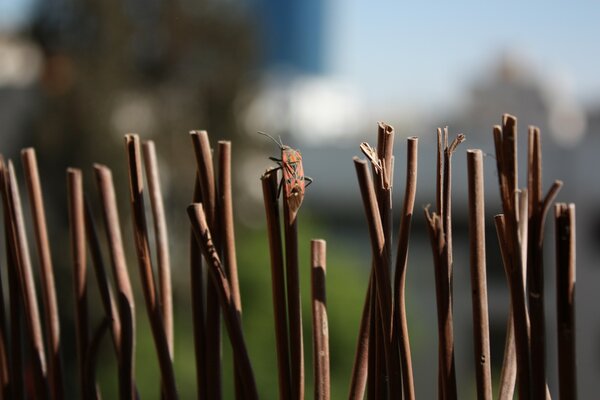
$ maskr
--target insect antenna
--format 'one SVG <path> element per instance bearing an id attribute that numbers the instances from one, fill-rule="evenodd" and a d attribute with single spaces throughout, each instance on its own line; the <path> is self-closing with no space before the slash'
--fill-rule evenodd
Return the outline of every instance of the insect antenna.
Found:
<path id="1" fill-rule="evenodd" d="M 279 142 L 273 137 L 270 135 L 264 132 L 260 131 L 256 132 L 271 139 L 274 142 L 282 149 L 283 147 L 283 145 L 281 141 L 281 138 L 279 138 Z"/>

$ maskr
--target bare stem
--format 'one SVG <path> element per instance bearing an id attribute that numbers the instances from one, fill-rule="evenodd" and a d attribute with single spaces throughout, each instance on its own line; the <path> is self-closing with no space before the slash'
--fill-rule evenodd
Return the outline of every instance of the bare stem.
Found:
<path id="1" fill-rule="evenodd" d="M 134 234 L 140 274 L 145 303 L 157 353 L 162 383 L 162 391 L 167 400 L 172 400 L 178 398 L 173 367 L 164 325 L 157 297 L 155 280 L 152 265 L 145 214 L 144 199 L 143 175 L 141 163 L 140 143 L 138 135 L 130 134 L 125 136 L 129 168 L 129 178 L 130 196 L 134 226 Z"/>
<path id="2" fill-rule="evenodd" d="M 330 379 L 329 356 L 329 335 L 326 298 L 326 242 L 323 240 L 311 240 L 311 276 L 313 324 L 313 351 L 314 373 L 314 399 L 325 400 L 330 400 Z"/>
<path id="3" fill-rule="evenodd" d="M 218 291 L 219 299 L 225 322 L 233 350 L 239 357 L 239 369 L 243 384 L 245 397 L 244 398 L 251 400 L 258 399 L 258 394 L 250 360 L 244 339 L 240 319 L 237 313 L 233 300 L 229 283 L 217 252 L 212 240 L 206 216 L 204 212 L 202 204 L 196 203 L 188 206 L 188 213 L 196 238 L 201 246 L 204 257 L 209 267 L 210 275 Z"/>
<path id="4" fill-rule="evenodd" d="M 475 366 L 477 382 L 477 399 L 492 400 L 491 362 L 490 355 L 489 327 L 486 270 L 485 239 L 484 181 L 483 176 L 483 158 L 481 150 L 467 150 L 469 194 L 469 220 L 470 254 L 473 320 Z"/>
<path id="5" fill-rule="evenodd" d="M 119 390 L 121 399 L 135 399 L 134 373 L 135 369 L 134 357 L 135 351 L 135 305 L 125 257 L 112 175 L 110 169 L 101 165 L 95 165 L 97 184 L 100 193 L 103 217 L 105 226 L 111 262 L 117 293 L 117 307 L 119 316 L 121 331 L 119 346 Z"/>
<path id="6" fill-rule="evenodd" d="M 408 248 L 411 223 L 413 215 L 417 183 L 418 149 L 418 139 L 414 137 L 407 138 L 407 159 L 406 182 L 402 212 L 402 217 L 398 237 L 398 252 L 394 280 L 395 306 L 394 304 L 395 321 L 397 321 L 397 329 L 399 336 L 400 357 L 402 372 L 402 377 L 404 396 L 407 400 L 415 400 L 414 382 L 410 344 L 406 311 L 405 292 L 406 272 L 408 264 Z"/>
<path id="7" fill-rule="evenodd" d="M 31 212 L 33 216 L 34 227 L 37 249 L 40 263 L 42 295 L 44 309 L 49 356 L 48 371 L 48 377 L 52 399 L 60 399 L 64 397 L 64 391 L 62 373 L 60 332 L 60 325 L 53 267 L 46 222 L 41 185 L 35 152 L 33 148 L 26 148 L 21 153 L 30 200 Z"/>
<path id="8" fill-rule="evenodd" d="M 171 277 L 171 270 L 168 237 L 168 232 L 161 188 L 157 158 L 155 146 L 153 141 L 145 141 L 142 146 L 143 147 L 144 165 L 149 188 L 149 195 L 154 223 L 157 254 L 158 284 L 161 312 L 171 360 L 173 360 L 174 354 L 173 303 Z"/>
<path id="9" fill-rule="evenodd" d="M 556 241 L 556 252 L 557 318 L 558 343 L 559 389 L 559 399 L 577 399 L 576 350 L 575 341 L 576 337 L 575 314 L 576 249 L 575 210 L 574 204 L 559 203 L 555 207 Z"/>
<path id="10" fill-rule="evenodd" d="M 85 212 L 82 176 L 81 170 L 70 168 L 67 172 L 68 203 L 71 240 L 71 249 L 73 261 L 73 276 L 75 299 L 75 317 L 78 364 L 80 384 L 80 389 L 82 398 L 86 398 L 86 394 L 91 393 L 89 388 L 86 385 L 86 359 L 89 339 L 88 324 L 87 289 L 87 268 L 85 224 Z M 95 387 L 95 381 L 90 381 L 89 383 Z"/>
<path id="11" fill-rule="evenodd" d="M 279 398 L 284 399 L 291 398 L 291 385 L 288 334 L 286 301 L 285 290 L 285 279 L 283 265 L 283 250 L 281 240 L 281 228 L 277 198 L 277 188 L 278 184 L 276 171 L 268 171 L 261 177 L 268 232 L 271 267 L 272 290 L 275 326 L 276 344 L 279 387 Z"/>

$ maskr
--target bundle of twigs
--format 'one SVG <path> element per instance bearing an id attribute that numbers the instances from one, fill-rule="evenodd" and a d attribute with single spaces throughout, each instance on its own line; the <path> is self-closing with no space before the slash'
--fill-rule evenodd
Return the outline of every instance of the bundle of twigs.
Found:
<path id="1" fill-rule="evenodd" d="M 349 391 L 349 399 L 415 399 L 415 393 L 405 295 L 408 248 L 417 184 L 417 137 L 407 138 L 406 179 L 394 261 L 392 210 L 394 129 L 379 123 L 376 148 L 362 142 L 360 148 L 368 160 L 354 159 L 372 249 L 371 272 L 361 319 Z M 191 226 L 190 255 L 191 297 L 198 399 L 222 399 L 221 318 L 233 350 L 235 399 L 257 399 L 259 395 L 242 326 L 242 299 L 239 287 L 233 214 L 231 142 L 219 141 L 215 164 L 207 132 L 193 130 L 190 135 L 197 162 L 193 198 L 187 210 Z M 58 301 L 40 179 L 34 149 L 25 149 L 22 154 L 40 271 L 43 310 L 40 314 L 19 188 L 13 163 L 0 158 L 0 176 L 6 245 L 8 296 L 0 294 L 0 399 L 64 399 L 67 380 L 62 368 L 62 350 Z M 538 128 L 529 128 L 528 143 L 527 188 L 519 189 L 518 180 L 516 118 L 505 114 L 502 125 L 493 127 L 502 211 L 494 218 L 511 296 L 504 359 L 497 397 L 511 400 L 516 383 L 520 399 L 549 398 L 546 371 L 543 246 L 545 218 L 562 184 L 557 180 L 544 197 L 542 191 L 541 139 Z M 136 319 L 134 295 L 130 281 L 111 170 L 106 166 L 94 165 L 105 239 L 100 237 L 91 204 L 84 194 L 82 171 L 70 167 L 67 172 L 68 205 L 75 300 L 75 323 L 78 379 L 81 398 L 101 398 L 95 375 L 101 339 L 108 332 L 111 336 L 118 367 L 119 396 L 123 399 L 139 398 L 135 377 Z M 261 178 L 269 239 L 279 398 L 299 400 L 305 398 L 305 375 L 298 232 L 299 209 L 310 179 L 304 178 L 301 153 L 279 142 L 282 154 L 278 168 L 268 169 Z M 134 239 L 145 308 L 149 320 L 161 377 L 160 398 L 179 398 L 174 371 L 174 336 L 169 241 L 154 144 L 130 133 L 125 138 Z M 459 399 L 454 361 L 452 219 L 451 195 L 452 157 L 465 137 L 460 134 L 449 144 L 447 128 L 437 132 L 437 172 L 435 211 L 424 210 L 432 249 L 438 324 L 438 397 L 443 400 Z M 492 399 L 490 344 L 487 302 L 483 151 L 468 149 L 469 229 L 475 365 L 478 399 Z M 560 398 L 576 399 L 574 295 L 575 277 L 575 206 L 561 203 L 555 206 L 559 382 Z M 329 337 L 326 300 L 326 241 L 313 239 L 310 244 L 312 334 L 314 398 L 330 399 Z M 87 256 L 89 252 L 104 313 L 97 326 L 91 327 L 88 300 Z M 157 259 L 153 259 L 144 202 L 150 199 Z M 103 246 L 108 248 L 112 279 L 106 274 Z"/>

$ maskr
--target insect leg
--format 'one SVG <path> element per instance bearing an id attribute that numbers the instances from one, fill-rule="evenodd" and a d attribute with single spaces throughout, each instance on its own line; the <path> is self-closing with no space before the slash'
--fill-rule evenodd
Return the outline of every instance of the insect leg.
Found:
<path id="1" fill-rule="evenodd" d="M 277 163 L 281 163 L 282 161 L 282 160 L 275 157 L 269 157 L 270 160 L 275 162 Z"/>
<path id="2" fill-rule="evenodd" d="M 313 179 L 309 177 L 305 177 L 307 176 L 303 177 L 304 181 L 309 182 L 304 186 L 307 187 L 313 182 Z"/>

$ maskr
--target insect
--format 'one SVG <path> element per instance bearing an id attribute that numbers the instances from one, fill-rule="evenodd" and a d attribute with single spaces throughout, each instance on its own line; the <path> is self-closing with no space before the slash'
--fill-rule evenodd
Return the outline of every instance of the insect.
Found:
<path id="1" fill-rule="evenodd" d="M 281 151 L 281 158 L 268 157 L 279 165 L 274 170 L 282 169 L 282 178 L 279 185 L 278 192 L 278 197 L 280 196 L 283 188 L 286 201 L 291 212 L 293 220 L 302 203 L 304 196 L 305 188 L 313 182 L 311 178 L 304 176 L 301 152 L 281 143 L 281 137 L 278 142 L 271 136 L 263 132 L 257 132 L 260 134 L 266 136 L 275 142 L 279 147 Z"/>

